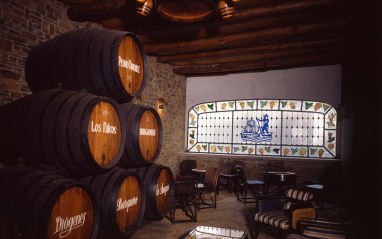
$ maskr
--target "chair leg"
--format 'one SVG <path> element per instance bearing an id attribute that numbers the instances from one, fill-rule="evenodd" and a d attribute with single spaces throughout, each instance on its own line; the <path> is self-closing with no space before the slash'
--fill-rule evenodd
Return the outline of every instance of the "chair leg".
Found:
<path id="1" fill-rule="evenodd" d="M 255 232 L 254 239 L 257 239 L 259 235 L 259 227 L 260 227 L 258 222 L 255 222 L 254 224 L 254 228 Z"/>
<path id="2" fill-rule="evenodd" d="M 246 187 L 245 191 L 244 200 L 244 204 L 246 204 L 247 200 L 247 190 L 248 190 Z"/>
<path id="3" fill-rule="evenodd" d="M 174 205 L 172 205 L 172 214 L 171 212 L 172 215 L 171 216 L 172 224 L 175 224 L 175 216 L 176 206 Z"/>
<path id="4" fill-rule="evenodd" d="M 194 205 L 194 221 L 196 224 L 197 220 L 197 207 L 195 203 Z"/>
<path id="5" fill-rule="evenodd" d="M 215 190 L 214 195 L 214 200 L 213 204 L 215 209 L 217 208 L 217 194 Z"/>

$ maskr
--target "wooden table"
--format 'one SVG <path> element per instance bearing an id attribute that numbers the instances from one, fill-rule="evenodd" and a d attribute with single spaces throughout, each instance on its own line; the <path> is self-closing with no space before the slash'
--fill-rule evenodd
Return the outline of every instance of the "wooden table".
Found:
<path id="1" fill-rule="evenodd" d="M 203 183 L 204 179 L 204 178 L 206 171 L 205 169 L 192 169 L 192 171 L 197 177 L 199 183 Z"/>
<path id="2" fill-rule="evenodd" d="M 271 195 L 280 194 L 288 187 L 293 186 L 295 187 L 296 181 L 296 174 L 292 172 L 291 172 L 290 172 L 270 171 L 272 172 L 268 172 L 265 178 L 265 188 L 264 192 L 267 196 L 269 188 L 270 185 L 275 185 L 278 187 L 276 191 L 271 194 Z"/>

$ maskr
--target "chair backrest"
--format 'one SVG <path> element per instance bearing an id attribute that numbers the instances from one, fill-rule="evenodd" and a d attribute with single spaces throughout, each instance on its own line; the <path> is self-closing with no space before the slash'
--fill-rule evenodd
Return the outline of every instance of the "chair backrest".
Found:
<path id="1" fill-rule="evenodd" d="M 236 166 L 240 166 L 244 167 L 244 162 L 242 161 L 237 160 L 233 160 L 233 162 L 231 166 L 231 172 L 232 174 L 236 174 Z"/>
<path id="2" fill-rule="evenodd" d="M 177 181 L 184 181 L 193 182 L 197 182 L 197 178 L 196 175 L 191 175 L 193 176 L 179 176 L 177 177 Z"/>
<path id="3" fill-rule="evenodd" d="M 308 202 L 312 201 L 314 196 L 312 193 L 302 190 L 291 188 L 290 188 L 285 191 L 285 195 L 287 199 L 291 199 L 295 201 Z"/>
<path id="4" fill-rule="evenodd" d="M 236 167 L 237 177 L 238 175 L 238 180 L 239 184 L 247 184 L 247 179 L 244 171 L 244 167 L 242 166 L 237 165 Z"/>
<path id="5" fill-rule="evenodd" d="M 181 161 L 181 174 L 182 176 L 193 175 L 192 169 L 198 168 L 197 167 L 197 161 L 195 160 L 185 160 Z"/>
<path id="6" fill-rule="evenodd" d="M 212 189 L 217 186 L 218 178 L 218 172 L 217 168 L 208 167 L 206 170 L 206 171 L 203 183 L 206 188 L 208 189 Z"/>
<path id="7" fill-rule="evenodd" d="M 175 189 L 174 196 L 177 197 L 184 197 L 195 196 L 196 192 L 196 186 L 195 181 L 190 180 L 180 181 L 179 180 L 175 182 Z"/>

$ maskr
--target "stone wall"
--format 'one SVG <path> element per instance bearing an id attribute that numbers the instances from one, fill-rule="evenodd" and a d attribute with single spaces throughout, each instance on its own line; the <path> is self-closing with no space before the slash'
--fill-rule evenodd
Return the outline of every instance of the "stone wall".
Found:
<path id="1" fill-rule="evenodd" d="M 25 78 L 25 61 L 31 49 L 37 45 L 58 35 L 68 31 L 81 28 L 92 27 L 102 28 L 102 25 L 87 22 L 83 23 L 72 22 L 66 17 L 67 6 L 60 1 L 42 0 L 2 0 L 0 3 L 0 48 L 1 52 L 0 57 L 0 106 L 10 102 L 14 100 L 31 94 Z M 178 152 L 182 151 L 184 147 L 184 124 L 186 89 L 186 81 L 185 77 L 173 74 L 171 65 L 157 63 L 155 57 L 148 57 L 148 63 L 149 71 L 146 88 L 143 93 L 143 99 L 133 99 L 132 103 L 145 105 L 157 109 L 157 98 L 162 96 L 165 100 L 165 109 L 160 112 L 163 126 L 164 134 L 162 150 L 160 155 L 156 163 L 160 163 L 175 169 L 176 167 L 175 163 L 178 157 Z"/>
<path id="2" fill-rule="evenodd" d="M 161 118 L 163 129 L 163 140 L 161 153 L 159 157 L 155 162 L 170 167 L 174 171 L 178 166 L 178 156 L 179 152 L 184 151 L 185 126 L 184 123 L 185 110 L 186 94 L 186 81 L 185 77 L 178 75 L 172 73 L 172 65 L 156 63 L 156 57 L 148 57 L 149 74 L 145 89 L 143 93 L 143 99 L 133 99 L 132 103 L 139 104 L 152 107 L 157 110 Z M 163 97 L 165 105 L 163 110 L 158 110 L 158 98 Z"/>

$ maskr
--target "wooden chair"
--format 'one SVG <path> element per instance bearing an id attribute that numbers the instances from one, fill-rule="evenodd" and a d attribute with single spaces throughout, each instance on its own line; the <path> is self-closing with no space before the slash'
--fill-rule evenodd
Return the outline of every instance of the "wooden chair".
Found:
<path id="1" fill-rule="evenodd" d="M 336 167 L 328 165 L 325 169 L 323 177 L 318 180 L 308 180 L 304 183 L 307 190 L 315 194 L 315 200 L 316 204 L 321 211 L 328 210 L 336 210 L 336 206 L 334 197 L 336 189 L 336 185 L 338 174 Z"/>
<path id="2" fill-rule="evenodd" d="M 232 165 L 231 163 L 231 168 L 229 173 L 221 173 L 219 174 L 218 187 L 218 194 L 221 188 L 222 189 L 227 189 L 228 193 L 232 192 L 233 190 L 236 194 L 237 190 L 236 186 L 237 184 L 237 176 L 236 167 L 237 165 L 242 166 L 244 166 L 244 163 L 242 161 L 234 160 L 233 161 Z"/>
<path id="3" fill-rule="evenodd" d="M 197 168 L 197 161 L 195 160 L 182 160 L 180 166 L 181 176 L 191 176 L 195 174 L 191 170 Z"/>
<path id="4" fill-rule="evenodd" d="M 217 205 L 217 188 L 218 176 L 219 174 L 217 168 L 213 168 L 209 167 L 206 170 L 206 172 L 203 183 L 198 183 L 197 187 L 198 197 L 198 210 L 212 207 L 216 209 Z M 209 194 L 211 199 L 212 203 L 206 203 L 205 200 L 205 193 Z M 205 207 L 201 208 L 200 205 L 207 205 L 207 207 Z"/>
<path id="5" fill-rule="evenodd" d="M 285 191 L 285 195 L 283 200 L 280 198 L 274 198 L 267 196 L 258 197 L 256 203 L 255 224 L 254 228 L 255 230 L 255 234 L 254 238 L 257 238 L 259 234 L 260 225 L 266 225 L 274 227 L 281 233 L 280 237 L 292 231 L 297 229 L 298 222 L 303 218 L 310 218 L 315 219 L 316 215 L 316 212 L 312 203 L 314 195 L 309 192 L 292 188 L 290 188 Z"/>
<path id="6" fill-rule="evenodd" d="M 252 199 L 253 200 L 249 201 L 254 203 L 258 194 L 261 194 L 261 191 L 259 191 L 260 187 L 264 187 L 264 182 L 256 180 L 248 180 L 246 176 L 244 171 L 244 167 L 238 165 L 236 166 L 237 178 L 237 189 L 238 189 L 236 193 L 237 200 L 240 201 L 244 202 L 246 204 L 248 199 Z M 247 194 L 248 190 L 250 190 L 252 194 L 252 197 L 248 197 Z M 244 197 L 243 195 L 244 192 Z"/>
<path id="7" fill-rule="evenodd" d="M 189 217 L 193 222 L 197 222 L 197 196 L 196 185 L 197 183 L 196 176 L 179 176 L 175 182 L 174 197 L 171 205 L 171 209 L 169 210 L 168 217 L 173 224 L 177 222 L 186 222 L 189 220 L 180 220 L 176 221 L 175 214 L 176 216 L 176 209 L 182 209 L 187 217 Z"/>

